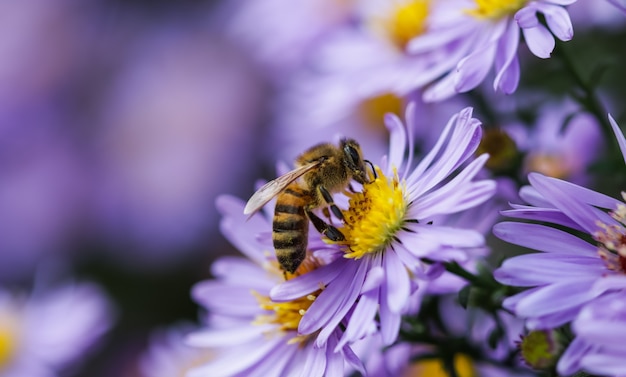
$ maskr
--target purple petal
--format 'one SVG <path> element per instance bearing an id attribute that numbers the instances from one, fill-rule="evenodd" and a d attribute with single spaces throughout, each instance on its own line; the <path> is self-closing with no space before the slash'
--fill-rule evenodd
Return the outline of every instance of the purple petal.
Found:
<path id="1" fill-rule="evenodd" d="M 595 282 L 592 288 L 592 292 L 597 295 L 599 295 L 605 292 L 615 290 L 626 291 L 626 276 L 620 274 L 616 275 L 604 276 Z"/>
<path id="2" fill-rule="evenodd" d="M 257 337 L 262 336 L 263 332 L 277 328 L 275 325 L 265 325 L 263 326 L 239 326 L 231 328 L 221 329 L 212 329 L 196 331 L 188 335 L 186 339 L 186 344 L 198 347 L 213 347 L 234 346 L 234 345 L 246 343 Z"/>
<path id="3" fill-rule="evenodd" d="M 386 126 L 389 132 L 390 143 L 389 148 L 390 153 L 389 158 L 389 167 L 384 167 L 389 171 L 391 166 L 400 169 L 403 164 L 407 142 L 407 137 L 405 128 L 402 122 L 396 114 L 389 113 L 384 116 Z"/>
<path id="4" fill-rule="evenodd" d="M 326 285 L 335 280 L 338 275 L 344 271 L 347 266 L 349 267 L 350 261 L 340 258 L 327 265 L 323 266 L 305 274 L 284 282 L 274 287 L 270 292 L 270 297 L 273 301 L 280 302 L 292 301 L 298 299 L 316 291 L 322 286 Z"/>
<path id="5" fill-rule="evenodd" d="M 409 296 L 409 278 L 406 269 L 394 251 L 388 250 L 383 258 L 386 277 L 386 284 L 388 292 L 388 296 L 385 298 L 391 312 L 398 313 L 405 307 Z"/>
<path id="6" fill-rule="evenodd" d="M 535 253 L 518 256 L 508 259 L 493 274 L 495 279 L 503 284 L 515 286 L 533 286 L 550 284 L 556 282 L 577 280 L 587 276 L 592 280 L 606 272 L 606 267 L 603 261 L 597 257 L 593 257 L 575 256 L 570 254 L 550 253 L 545 254 L 541 253 Z"/>
<path id="7" fill-rule="evenodd" d="M 626 140 L 624 136 L 624 135 L 616 122 L 610 114 L 608 116 L 609 120 L 618 142 L 621 151 L 625 162 L 626 164 Z"/>
<path id="8" fill-rule="evenodd" d="M 326 369 L 327 363 L 327 351 L 326 347 L 319 348 L 312 345 L 307 347 L 302 351 L 306 351 L 307 355 L 304 365 L 301 368 L 302 373 L 300 375 L 301 377 L 314 376 L 323 376 Z"/>
<path id="9" fill-rule="evenodd" d="M 381 285 L 384 280 L 385 276 L 385 270 L 379 265 L 375 265 L 377 266 L 371 268 L 368 272 L 362 288 L 360 293 L 364 293 L 376 289 Z M 380 263 L 375 263 L 378 264 Z"/>
<path id="10" fill-rule="evenodd" d="M 596 247 L 577 237 L 563 231 L 553 228 L 537 224 L 510 222 L 503 222 L 496 224 L 493 228 L 493 233 L 499 238 L 510 243 L 540 251 L 553 253 L 578 254 L 588 256 L 596 255 Z"/>
<path id="11" fill-rule="evenodd" d="M 379 304 L 379 289 L 377 289 L 360 296 L 354 311 L 351 316 L 345 331 L 335 350 L 335 352 L 346 345 L 364 337 L 370 330 L 374 324 L 374 320 Z"/>
<path id="12" fill-rule="evenodd" d="M 502 211 L 501 214 L 508 217 L 520 219 L 540 221 L 561 225 L 575 230 L 584 231 L 579 225 L 557 209 L 548 209 L 517 205 L 512 205 L 517 209 Z"/>
<path id="13" fill-rule="evenodd" d="M 522 29 L 528 48 L 537 57 L 545 59 L 549 58 L 555 46 L 555 42 L 554 38 L 548 29 L 542 25 L 530 28 L 524 28 Z"/>
<path id="14" fill-rule="evenodd" d="M 344 377 L 344 361 L 341 353 L 335 353 L 334 350 L 338 340 L 336 332 L 329 337 L 328 344 L 326 348 L 326 356 L 328 365 L 324 374 L 325 377 Z M 308 376 L 306 373 L 302 375 L 304 377 Z"/>
<path id="15" fill-rule="evenodd" d="M 277 337 L 272 339 L 263 339 L 263 341 L 247 343 L 245 346 L 235 347 L 236 352 L 232 352 L 222 355 L 218 358 L 214 359 L 209 363 L 203 365 L 188 372 L 187 376 L 192 377 L 200 377 L 209 376 L 222 377 L 231 376 L 243 371 L 256 364 L 269 354 L 280 344 L 286 341 L 281 337 Z"/>
<path id="16" fill-rule="evenodd" d="M 491 43 L 481 49 L 477 50 L 470 55 L 461 60 L 457 66 L 457 69 L 455 81 L 455 90 L 460 93 L 463 93 L 472 90 L 480 84 L 488 74 L 495 59 L 496 48 L 496 44 Z"/>
<path id="17" fill-rule="evenodd" d="M 360 359 L 350 347 L 346 346 L 341 349 L 341 353 L 344 358 L 346 363 L 357 371 L 362 375 L 366 375 L 365 367 Z"/>
<path id="18" fill-rule="evenodd" d="M 381 300 L 380 307 L 380 328 L 383 344 L 386 346 L 390 345 L 396 340 L 399 333 L 401 318 L 401 314 L 392 312 L 388 305 L 387 300 Z M 381 296 L 385 297 L 389 295 L 388 287 L 385 283 L 381 287 Z"/>
<path id="19" fill-rule="evenodd" d="M 573 282 L 569 281 L 556 283 L 548 286 L 543 287 L 524 298 L 517 303 L 516 312 L 519 316 L 526 317 L 546 315 L 572 308 L 587 302 L 596 296 L 589 289 L 594 280 L 585 279 Z"/>
<path id="20" fill-rule="evenodd" d="M 582 305 L 578 305 L 568 309 L 562 310 L 558 312 L 531 318 L 526 319 L 526 327 L 531 330 L 537 330 L 554 329 L 572 321 L 576 317 L 580 311 Z"/>
<path id="21" fill-rule="evenodd" d="M 226 256 L 218 258 L 211 266 L 211 271 L 214 277 L 218 277 L 220 281 L 225 282 L 232 286 L 254 287 L 258 292 L 268 292 L 275 285 L 275 281 L 271 280 L 271 275 L 266 271 L 261 268 L 247 259 L 231 256 Z"/>
<path id="22" fill-rule="evenodd" d="M 618 377 L 626 377 L 626 371 L 624 367 L 624 361 L 626 356 L 622 354 L 608 354 L 616 351 L 611 350 L 604 354 L 596 353 L 590 353 L 582 357 L 581 363 L 581 368 L 597 373 L 601 373 L 602 375 L 606 375 Z M 622 340 L 616 344 L 620 344 L 624 341 Z"/>
<path id="23" fill-rule="evenodd" d="M 519 27 L 523 29 L 527 29 L 536 27 L 540 25 L 539 21 L 536 15 L 537 10 L 536 3 L 533 2 L 521 9 L 515 14 L 514 19 L 517 23 Z"/>
<path id="24" fill-rule="evenodd" d="M 597 203 L 601 201 L 612 202 L 616 205 L 608 208 L 616 208 L 619 202 L 613 199 L 600 194 L 565 181 L 534 173 L 529 175 L 528 178 L 532 185 L 548 200 L 554 205 L 584 228 L 590 235 L 600 228 L 598 228 L 597 221 L 607 224 L 615 224 L 615 221 L 607 214 L 585 203 L 593 202 Z"/>
<path id="25" fill-rule="evenodd" d="M 519 29 L 515 23 L 509 23 L 505 34 L 498 41 L 497 53 L 495 59 L 495 66 L 497 74 L 494 83 L 494 90 L 500 89 L 506 94 L 511 94 L 516 90 L 520 76 L 520 71 L 519 62 L 517 58 L 517 50 L 519 43 Z"/>
<path id="26" fill-rule="evenodd" d="M 192 296 L 194 300 L 206 308 L 217 313 L 229 315 L 242 316 L 249 316 L 258 313 L 260 309 L 258 303 L 254 297 L 250 292 L 250 287 L 232 287 L 217 281 L 204 281 L 195 285 L 192 289 Z"/>
<path id="27" fill-rule="evenodd" d="M 565 6 L 573 4 L 579 0 L 542 0 L 548 3 L 550 3 Z"/>
<path id="28" fill-rule="evenodd" d="M 424 92 L 422 97 L 423 101 L 427 103 L 443 101 L 452 97 L 457 94 L 455 87 L 455 83 L 456 79 L 455 72 L 451 72 L 434 84 L 426 88 Z"/>
<path id="29" fill-rule="evenodd" d="M 282 374 L 288 363 L 292 360 L 295 353 L 297 354 L 296 347 L 285 342 L 271 352 L 257 364 L 240 373 L 246 377 L 264 377 L 278 373 Z"/>
<path id="30" fill-rule="evenodd" d="M 580 365 L 579 362 L 582 356 L 587 353 L 591 346 L 583 339 L 576 337 L 570 344 L 567 349 L 560 358 L 557 365 L 557 369 L 560 375 L 572 375 L 580 369 Z"/>
<path id="31" fill-rule="evenodd" d="M 332 299 L 339 303 L 337 310 L 330 313 L 319 314 L 320 309 L 318 309 L 317 318 L 311 318 L 307 321 L 304 321 L 311 310 L 317 302 L 314 302 L 304 316 L 300 323 L 299 330 L 304 331 L 315 328 L 313 331 L 317 330 L 319 326 L 323 326 L 316 340 L 316 344 L 320 346 L 326 343 L 327 339 L 336 331 L 336 327 L 342 322 L 347 314 L 352 308 L 359 295 L 370 263 L 362 259 L 361 263 L 355 263 L 358 267 L 356 272 L 347 276 L 348 281 L 341 282 L 335 281 L 337 288 L 331 292 L 327 292 L 330 287 L 323 292 L 318 299 L 325 293 L 328 300 Z"/>
<path id="32" fill-rule="evenodd" d="M 538 173 L 530 173 L 528 177 L 530 182 L 535 186 L 534 182 L 546 182 L 541 185 L 555 185 L 558 190 L 563 190 L 567 197 L 574 198 L 579 201 L 597 207 L 611 209 L 615 209 L 621 202 L 611 197 L 572 183 L 554 178 L 544 176 Z M 555 207 L 553 203 L 551 207 Z"/>
<path id="33" fill-rule="evenodd" d="M 573 28 L 569 14 L 565 8 L 544 3 L 537 3 L 537 8 L 545 15 L 547 24 L 549 28 L 556 37 L 563 41 L 568 41 L 572 39 L 573 35 Z"/>

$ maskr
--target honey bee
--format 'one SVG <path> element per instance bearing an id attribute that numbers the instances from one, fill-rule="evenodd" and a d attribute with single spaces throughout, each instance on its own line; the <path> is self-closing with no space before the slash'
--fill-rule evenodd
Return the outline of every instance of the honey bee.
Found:
<path id="1" fill-rule="evenodd" d="M 334 203 L 332 194 L 343 191 L 350 187 L 351 179 L 363 184 L 369 182 L 365 163 L 372 165 L 369 161 L 363 159 L 361 149 L 358 143 L 351 139 L 342 139 L 338 146 L 328 143 L 319 144 L 310 148 L 296 158 L 294 169 L 267 183 L 252 195 L 244 209 L 244 214 L 252 215 L 274 197 L 277 197 L 273 220 L 272 237 L 277 259 L 282 269 L 293 274 L 306 256 L 308 237 L 309 219 L 318 231 L 333 241 L 341 241 L 345 239 L 343 234 L 334 226 L 324 221 L 312 211 L 324 206 L 324 213 L 330 219 L 328 207 L 339 220 L 344 221 L 343 213 Z"/>

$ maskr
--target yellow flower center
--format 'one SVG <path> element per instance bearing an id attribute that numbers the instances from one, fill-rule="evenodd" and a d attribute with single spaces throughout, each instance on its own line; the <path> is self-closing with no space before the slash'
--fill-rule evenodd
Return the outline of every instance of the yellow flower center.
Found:
<path id="1" fill-rule="evenodd" d="M 386 93 L 378 96 L 369 98 L 361 102 L 358 111 L 364 124 L 368 126 L 371 129 L 387 132 L 384 123 L 385 114 L 392 113 L 401 116 L 403 107 L 403 102 L 401 98 L 391 93 Z"/>
<path id="2" fill-rule="evenodd" d="M 408 203 L 405 197 L 405 184 L 400 182 L 396 171 L 391 179 L 385 176 L 380 168 L 376 166 L 376 178 L 370 173 L 371 182 L 364 184 L 362 192 L 349 193 L 349 208 L 343 212 L 345 223 L 343 227 L 339 228 L 346 240 L 339 243 L 349 247 L 344 257 L 358 259 L 369 253 L 379 252 L 385 249 L 396 237 L 397 232 L 402 229 L 406 221 L 405 217 L 408 207 Z"/>
<path id="3" fill-rule="evenodd" d="M 527 2 L 527 0 L 475 0 L 476 8 L 467 11 L 467 13 L 479 19 L 497 20 L 513 14 L 522 8 Z"/>
<path id="4" fill-rule="evenodd" d="M 572 173 L 561 156 L 544 153 L 535 153 L 527 156 L 525 160 L 524 167 L 526 173 L 533 172 L 538 172 L 548 176 L 560 179 L 566 179 Z"/>
<path id="5" fill-rule="evenodd" d="M 312 294 L 287 302 L 274 302 L 267 296 L 262 295 L 255 291 L 251 291 L 258 301 L 260 307 L 264 310 L 271 312 L 267 314 L 258 315 L 252 323 L 258 325 L 273 324 L 277 325 L 278 329 L 285 332 L 293 331 L 297 331 L 301 319 L 311 305 L 320 293 L 323 288 L 322 285 L 319 290 Z M 295 273 L 280 273 L 288 280 L 316 269 L 321 264 L 313 257 L 308 255 L 298 268 Z M 299 336 L 290 341 L 291 343 L 302 342 L 309 338 L 306 336 Z M 280 271 L 279 267 L 271 270 Z"/>
<path id="6" fill-rule="evenodd" d="M 535 370 L 545 370 L 554 367 L 563 350 L 562 347 L 563 342 L 559 340 L 559 333 L 553 330 L 537 330 L 530 332 L 526 335 L 522 337 L 522 340 L 519 346 L 523 360 Z"/>
<path id="7" fill-rule="evenodd" d="M 612 217 L 620 223 L 620 225 L 609 225 L 601 223 L 597 225 L 602 229 L 594 233 L 594 239 L 599 242 L 599 247 L 598 252 L 601 258 L 606 262 L 607 266 L 610 270 L 619 271 L 626 274 L 626 204 L 620 203 L 617 209 L 610 213 Z M 626 193 L 622 192 L 622 197 L 626 202 Z"/>
<path id="8" fill-rule="evenodd" d="M 438 359 L 425 359 L 411 365 L 407 371 L 403 373 L 403 377 L 448 377 L 449 375 L 444 366 L 442 360 Z M 458 377 L 475 377 L 476 373 L 471 359 L 467 355 L 461 354 L 456 354 L 454 357 L 454 367 Z"/>
<path id="9" fill-rule="evenodd" d="M 381 27 L 396 46 L 403 50 L 409 41 L 423 33 L 426 29 L 426 22 L 429 12 L 429 0 L 413 0 L 409 1 L 398 2 L 398 6 L 393 10 L 389 16 L 381 19 L 375 20 L 376 25 Z"/>
<path id="10" fill-rule="evenodd" d="M 3 318 L 2 313 L 0 313 L 0 372 L 4 366 L 8 365 L 14 354 L 17 348 L 17 340 L 16 327 L 14 323 L 15 321 L 10 318 Z"/>

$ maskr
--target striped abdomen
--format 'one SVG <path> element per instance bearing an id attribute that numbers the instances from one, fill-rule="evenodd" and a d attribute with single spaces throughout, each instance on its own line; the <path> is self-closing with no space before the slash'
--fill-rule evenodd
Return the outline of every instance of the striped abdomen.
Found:
<path id="1" fill-rule="evenodd" d="M 278 195 L 276 203 L 273 221 L 273 230 L 272 237 L 275 250 L 278 261 L 283 269 L 288 272 L 293 273 L 305 258 L 308 241 L 308 218 L 305 212 L 305 207 L 311 202 L 311 197 L 309 193 L 294 182 Z"/>

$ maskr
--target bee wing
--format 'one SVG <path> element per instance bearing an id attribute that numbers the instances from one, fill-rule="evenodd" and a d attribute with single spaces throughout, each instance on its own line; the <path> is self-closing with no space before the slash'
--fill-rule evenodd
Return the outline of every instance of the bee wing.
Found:
<path id="1" fill-rule="evenodd" d="M 243 213 L 246 215 L 251 215 L 255 213 L 274 197 L 282 191 L 291 183 L 309 171 L 318 166 L 322 162 L 318 160 L 296 168 L 271 181 L 268 182 L 253 194 L 246 204 Z"/>

